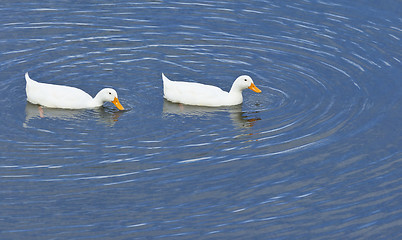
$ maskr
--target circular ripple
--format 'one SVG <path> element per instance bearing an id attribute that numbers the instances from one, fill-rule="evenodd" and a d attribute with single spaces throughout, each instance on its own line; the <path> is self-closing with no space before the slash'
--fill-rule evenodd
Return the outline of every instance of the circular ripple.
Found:
<path id="1" fill-rule="evenodd" d="M 138 223 L 126 223 L 128 230 L 115 225 L 110 226 L 123 232 L 142 227 L 148 231 L 162 225 L 167 229 L 182 229 L 186 222 L 202 215 L 217 219 L 207 224 L 212 233 L 224 233 L 251 223 L 265 223 L 285 216 L 286 209 L 280 209 L 271 216 L 261 216 L 257 211 L 271 203 L 285 207 L 324 190 L 308 182 L 299 172 L 282 171 L 280 163 L 274 163 L 272 175 L 265 176 L 270 166 L 262 165 L 256 170 L 252 164 L 270 156 L 285 156 L 290 153 L 301 153 L 320 148 L 329 150 L 319 156 L 336 153 L 343 147 L 342 160 L 350 157 L 348 141 L 370 131 L 370 127 L 380 120 L 383 112 L 398 112 L 400 107 L 400 83 L 392 76 L 387 78 L 389 69 L 401 69 L 400 41 L 401 37 L 400 18 L 390 10 L 386 16 L 375 7 L 367 7 L 370 18 L 356 19 L 353 2 L 346 6 L 324 1 L 280 4 L 264 1 L 242 3 L 201 1 L 197 3 L 179 1 L 167 3 L 118 3 L 91 5 L 75 3 L 66 8 L 62 2 L 44 6 L 32 3 L 18 8 L 1 8 L 2 17 L 8 11 L 18 18 L 2 18 L 4 22 L 1 28 L 4 37 L 0 41 L 5 50 L 1 55 L 0 68 L 5 80 L 0 82 L 1 94 L 9 97 L 0 99 L 4 123 L 0 128 L 5 134 L 0 141 L 6 156 L 1 158 L 0 173 L 2 182 L 12 186 L 1 191 L 9 196 L 3 206 L 12 205 L 29 195 L 29 202 L 44 209 L 53 200 L 42 200 L 44 205 L 37 202 L 44 194 L 27 191 L 27 185 L 42 185 L 52 197 L 52 184 L 66 188 L 54 198 L 62 196 L 71 201 L 79 201 L 82 195 L 105 192 L 129 186 L 141 193 L 105 213 L 119 212 L 135 202 L 140 210 L 149 209 L 170 217 L 181 208 L 171 203 L 161 206 L 152 205 L 147 198 L 150 194 L 159 205 L 163 201 L 162 196 L 175 197 L 176 191 L 193 200 L 189 204 L 192 211 L 182 218 L 167 220 L 163 218 L 145 219 Z M 70 111 L 45 109 L 42 117 L 38 107 L 25 102 L 23 74 L 27 71 L 38 81 L 76 86 L 94 95 L 101 87 L 112 86 L 117 90 L 122 103 L 129 111 L 117 112 L 112 105 L 96 110 Z M 162 71 L 172 79 L 194 81 L 215 85 L 227 90 L 239 74 L 250 74 L 261 91 L 260 95 L 245 90 L 243 106 L 213 109 L 177 105 L 162 100 Z M 157 195 L 144 191 L 142 184 L 163 191 L 160 185 L 171 187 L 174 191 Z M 199 199 L 211 202 L 209 197 L 219 191 L 222 199 L 237 199 L 206 206 Z M 332 205 L 341 205 L 325 199 L 319 203 L 322 211 L 333 213 Z M 233 188 L 232 180 L 238 177 L 244 173 L 250 181 Z M 293 185 L 283 193 L 281 182 Z M 341 188 L 343 183 L 331 183 L 331 189 Z M 399 156 L 397 150 L 381 160 Z M 305 214 L 302 210 L 295 209 L 296 218 Z M 225 212 L 224 219 L 215 217 L 217 212 Z M 193 171 L 204 179 L 200 184 Z M 192 192 L 195 184 L 203 190 Z M 264 185 L 272 187 L 267 195 Z M 226 188 L 238 190 L 235 195 Z M 366 181 L 374 181 L 371 176 L 366 176 Z M 102 224 L 110 219 L 101 218 Z M 29 22 L 23 15 L 30 15 Z M 27 194 L 18 196 L 15 192 Z"/>
<path id="2" fill-rule="evenodd" d="M 254 157 L 262 157 L 295 151 L 337 141 L 367 128 L 373 122 L 365 120 L 371 108 L 396 100 L 394 96 L 384 99 L 373 99 L 373 91 L 383 90 L 374 87 L 377 80 L 371 73 L 396 65 L 400 65 L 400 53 L 385 55 L 382 47 L 398 49 L 401 32 L 400 28 L 389 24 L 385 18 L 359 23 L 340 6 L 323 3 L 316 4 L 296 3 L 280 7 L 262 2 L 252 5 L 245 4 L 242 9 L 234 11 L 229 3 L 221 2 L 196 6 L 182 2 L 162 7 L 159 3 L 145 4 L 123 4 L 115 7 L 113 11 L 105 5 L 89 12 L 83 10 L 85 4 L 72 5 L 70 9 L 58 8 L 32 8 L 29 13 L 41 17 L 28 23 L 12 19 L 4 24 L 3 31 L 30 38 L 9 39 L 2 42 L 14 46 L 3 54 L 7 60 L 1 63 L 0 69 L 19 72 L 30 71 L 36 80 L 78 86 L 94 95 L 101 86 L 112 86 L 117 89 L 128 112 L 117 114 L 110 107 L 100 111 L 60 111 L 46 110 L 46 119 L 59 119 L 67 122 L 63 129 L 76 129 L 79 137 L 92 134 L 91 119 L 95 118 L 109 126 L 114 126 L 121 116 L 134 117 L 142 116 L 141 121 L 153 120 L 165 116 L 163 123 L 168 125 L 174 115 L 207 120 L 218 117 L 231 119 L 234 126 L 251 129 L 253 140 L 258 140 Z M 224 89 L 229 89 L 233 79 L 244 73 L 251 75 L 263 92 L 259 94 L 245 92 L 245 101 L 240 109 L 232 108 L 216 109 L 187 108 L 183 110 L 179 105 L 170 105 L 162 100 L 160 72 L 168 73 L 172 79 L 196 81 L 220 86 Z M 149 135 L 146 127 L 135 135 L 112 139 L 109 143 L 111 152 L 115 150 L 114 146 L 132 145 L 140 135 L 139 143 L 150 143 L 149 148 L 163 149 L 160 137 L 167 131 L 159 127 Z M 165 146 L 167 151 L 189 149 L 195 146 L 208 146 L 211 136 L 203 140 L 198 139 L 199 130 L 182 135 L 173 131 L 173 140 L 179 143 L 179 147 Z M 37 108 L 28 104 L 25 108 L 24 127 L 32 127 L 31 123 L 40 118 Z M 222 127 L 219 123 L 202 130 L 216 133 L 223 149 L 227 141 L 218 135 L 228 132 L 238 135 L 230 127 Z M 33 128 L 37 131 L 57 135 L 58 128 L 50 122 Z M 149 18 L 147 14 L 163 11 L 180 12 L 185 20 L 177 20 L 174 14 L 165 14 L 159 18 Z M 6 82 L 3 89 L 19 95 L 18 100 L 22 103 L 21 88 Z M 58 17 L 60 11 L 69 11 L 72 18 L 67 21 Z M 72 149 L 86 152 L 87 145 L 75 144 Z M 12 76 L 11 81 L 20 81 L 21 76 Z M 131 11 L 142 12 L 132 17 Z M 11 105 L 7 98 L 4 105 Z M 262 21 L 255 22 L 256 16 Z M 190 139 L 191 145 L 184 144 Z M 196 22 L 190 19 L 203 19 Z M 77 125 L 69 120 L 78 121 Z M 324 8 L 330 11 L 318 11 Z"/>

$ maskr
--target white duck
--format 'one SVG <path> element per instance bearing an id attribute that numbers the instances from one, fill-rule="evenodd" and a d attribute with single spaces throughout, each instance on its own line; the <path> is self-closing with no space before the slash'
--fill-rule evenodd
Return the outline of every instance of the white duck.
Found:
<path id="1" fill-rule="evenodd" d="M 51 108 L 78 109 L 90 108 L 94 108 L 102 106 L 104 102 L 110 101 L 120 110 L 124 110 L 123 106 L 119 102 L 117 94 L 115 90 L 110 88 L 105 88 L 98 92 L 94 99 L 87 93 L 80 89 L 73 87 L 52 84 L 42 83 L 36 81 L 30 78 L 27 71 L 25 75 L 26 83 L 26 89 L 27 101 L 36 104 Z"/>
<path id="2" fill-rule="evenodd" d="M 170 80 L 162 73 L 164 96 L 163 97 L 172 102 L 190 105 L 207 106 L 213 107 L 237 105 L 243 102 L 242 90 L 248 88 L 258 93 L 262 92 L 254 84 L 252 78 L 246 75 L 242 75 L 235 80 L 229 92 L 224 91 L 219 88 L 214 86 L 191 82 L 173 81 Z"/>

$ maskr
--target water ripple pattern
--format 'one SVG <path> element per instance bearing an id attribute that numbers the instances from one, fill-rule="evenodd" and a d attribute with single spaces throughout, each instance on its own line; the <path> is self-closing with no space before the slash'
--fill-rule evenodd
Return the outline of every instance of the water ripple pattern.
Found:
<path id="1" fill-rule="evenodd" d="M 142 239 L 146 238 L 177 239 L 398 239 L 402 237 L 400 204 L 402 155 L 401 147 L 402 67 L 402 23 L 400 1 L 369 2 L 365 1 L 180 1 L 147 1 L 143 3 L 122 1 L 76 2 L 35 2 L 5 1 L 0 8 L 0 94 L 1 117 L 0 160 L 0 235 L 2 239 Z M 162 71 L 171 79 L 206 83 L 228 90 L 236 77 L 242 74 L 249 74 L 263 93 L 244 91 L 244 103 L 238 106 L 215 108 L 187 106 L 166 102 L 162 96 Z M 79 87 L 93 96 L 103 87 L 115 87 L 125 111 L 119 111 L 109 102 L 103 108 L 83 110 L 41 109 L 26 102 L 24 72 L 39 81 Z"/>

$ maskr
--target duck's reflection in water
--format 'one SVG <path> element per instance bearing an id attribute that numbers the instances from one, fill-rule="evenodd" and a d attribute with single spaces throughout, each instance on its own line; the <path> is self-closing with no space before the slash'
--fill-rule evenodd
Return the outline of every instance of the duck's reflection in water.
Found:
<path id="1" fill-rule="evenodd" d="M 81 109 L 75 110 L 66 109 L 48 108 L 44 107 L 27 102 L 25 110 L 25 121 L 24 126 L 27 127 L 30 121 L 34 119 L 46 118 L 51 119 L 72 121 L 89 119 L 90 118 L 95 118 L 99 122 L 108 125 L 114 125 L 118 120 L 121 115 L 125 111 L 114 111 L 106 107 L 103 107 L 91 109 Z"/>
<path id="2" fill-rule="evenodd" d="M 196 116 L 200 117 L 209 115 L 218 112 L 228 112 L 234 126 L 240 128 L 249 128 L 253 126 L 261 118 L 252 117 L 251 119 L 247 114 L 247 113 L 242 111 L 242 105 L 231 106 L 221 107 L 211 107 L 195 106 L 173 103 L 168 101 L 164 99 L 163 108 L 163 114 L 166 116 L 174 114 L 175 115 L 192 116 Z"/>

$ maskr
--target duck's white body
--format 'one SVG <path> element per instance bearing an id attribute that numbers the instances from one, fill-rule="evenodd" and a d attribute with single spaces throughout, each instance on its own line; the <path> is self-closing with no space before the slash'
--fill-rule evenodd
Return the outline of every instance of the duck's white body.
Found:
<path id="1" fill-rule="evenodd" d="M 25 74 L 26 84 L 26 89 L 27 101 L 36 104 L 51 108 L 78 109 L 90 108 L 94 108 L 102 106 L 104 102 L 110 101 L 115 104 L 118 109 L 122 110 L 124 109 L 120 103 L 116 92 L 114 89 L 108 88 L 102 89 L 93 99 L 89 94 L 78 88 L 60 85 L 41 83 L 34 80 L 29 77 L 28 73 Z"/>
<path id="2" fill-rule="evenodd" d="M 191 82 L 173 81 L 170 80 L 162 73 L 164 96 L 164 98 L 172 102 L 190 105 L 205 106 L 213 107 L 237 105 L 243 102 L 242 90 L 248 88 L 256 92 L 262 92 L 254 84 L 252 79 L 248 76 L 244 75 L 237 78 L 234 82 L 229 93 L 219 88 L 214 86 Z"/>

